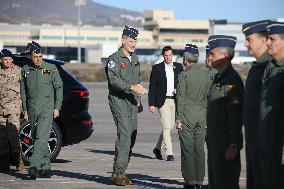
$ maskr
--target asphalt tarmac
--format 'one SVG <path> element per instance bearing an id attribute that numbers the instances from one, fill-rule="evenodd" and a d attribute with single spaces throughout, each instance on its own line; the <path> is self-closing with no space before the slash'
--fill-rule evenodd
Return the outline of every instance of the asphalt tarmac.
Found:
<path id="1" fill-rule="evenodd" d="M 162 128 L 158 113 L 150 113 L 147 109 L 148 107 L 147 96 L 142 97 L 144 107 L 144 111 L 138 115 L 138 134 L 132 157 L 126 174 L 135 182 L 133 186 L 122 187 L 114 186 L 110 178 L 111 174 L 114 154 L 114 145 L 116 137 L 116 128 L 109 107 L 107 97 L 107 83 L 84 83 L 90 91 L 90 106 L 89 110 L 93 116 L 94 128 L 93 134 L 86 140 L 78 144 L 71 146 L 63 147 L 56 161 L 52 164 L 53 176 L 49 179 L 38 179 L 35 181 L 28 180 L 27 174 L 27 170 L 20 172 L 15 172 L 13 167 L 10 175 L 0 173 L 0 189 L 87 189 L 135 188 L 140 189 L 183 188 L 183 180 L 180 169 L 180 149 L 178 136 L 175 128 L 172 133 L 172 138 L 175 161 L 171 162 L 155 159 L 152 151 L 155 146 Z M 245 162 L 244 149 L 241 153 L 242 163 L 242 169 L 240 181 L 241 188 L 245 189 Z M 207 164 L 206 167 L 206 175 L 204 183 L 207 184 Z M 147 84 L 144 85 L 148 88 Z"/>

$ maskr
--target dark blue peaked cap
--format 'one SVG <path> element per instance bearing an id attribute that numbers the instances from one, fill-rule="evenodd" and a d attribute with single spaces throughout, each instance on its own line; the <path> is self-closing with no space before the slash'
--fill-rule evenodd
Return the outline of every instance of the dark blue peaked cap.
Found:
<path id="1" fill-rule="evenodd" d="M 12 53 L 12 52 L 7 49 L 2 49 L 0 53 L 0 57 L 12 57 L 13 58 L 14 57 Z"/>
<path id="2" fill-rule="evenodd" d="M 125 25 L 124 29 L 123 30 L 123 35 L 126 35 L 131 38 L 136 40 L 139 33 L 137 29 L 129 27 L 130 26 Z"/>
<path id="3" fill-rule="evenodd" d="M 37 42 L 33 41 L 32 40 L 32 44 L 31 42 L 29 48 L 30 46 L 30 52 L 33 52 L 39 54 L 37 53 L 42 53 L 43 52 L 42 48 Z"/>
<path id="4" fill-rule="evenodd" d="M 218 47 L 230 47 L 234 49 L 237 41 L 237 38 L 233 36 L 221 35 L 211 35 L 213 36 L 209 36 L 208 41 L 208 45 L 210 46 L 210 50 Z"/>
<path id="5" fill-rule="evenodd" d="M 187 52 L 193 54 L 199 54 L 198 47 L 195 45 L 190 44 L 186 44 L 186 46 L 184 50 L 184 52 Z"/>
<path id="6" fill-rule="evenodd" d="M 276 34 L 283 34 L 284 36 L 284 23 L 282 22 L 271 22 L 271 24 L 267 26 L 269 35 Z"/>
<path id="7" fill-rule="evenodd" d="M 267 31 L 267 27 L 270 23 L 270 20 L 263 20 L 262 21 L 250 22 L 245 24 L 244 23 L 242 27 L 242 31 L 246 37 L 247 36 L 248 36 L 254 33 L 262 32 Z"/>

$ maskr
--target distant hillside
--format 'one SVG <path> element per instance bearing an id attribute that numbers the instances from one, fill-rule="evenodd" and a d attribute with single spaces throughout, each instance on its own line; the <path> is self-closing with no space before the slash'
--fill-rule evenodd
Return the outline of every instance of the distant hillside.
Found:
<path id="1" fill-rule="evenodd" d="M 0 22 L 6 22 L 15 24 L 22 23 L 41 24 L 45 23 L 56 24 L 77 24 L 77 8 L 75 5 L 75 0 L 0 0 Z M 90 0 L 87 0 L 87 5 L 81 7 L 81 16 L 83 24 L 98 25 L 118 25 L 129 24 L 135 26 L 139 26 L 141 23 L 141 18 L 142 14 L 138 12 L 113 7 L 96 3 Z"/>

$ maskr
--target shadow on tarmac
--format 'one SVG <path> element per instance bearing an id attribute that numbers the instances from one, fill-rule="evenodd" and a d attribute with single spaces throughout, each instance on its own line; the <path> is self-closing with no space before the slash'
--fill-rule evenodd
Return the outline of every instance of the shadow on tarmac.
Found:
<path id="1" fill-rule="evenodd" d="M 107 150 L 97 150 L 89 149 L 88 148 L 89 152 L 98 153 L 110 155 L 114 155 L 113 156 L 115 155 L 115 151 Z M 130 156 L 135 157 L 149 159 L 156 159 L 150 156 L 145 155 L 136 153 L 132 153 L 132 155 Z"/>
<path id="2" fill-rule="evenodd" d="M 30 180 L 27 174 L 28 173 L 25 173 L 19 172 L 15 170 L 11 170 L 9 174 L 9 175 L 22 180 Z"/>
<path id="3" fill-rule="evenodd" d="M 56 159 L 51 163 L 69 163 L 73 161 L 62 159 Z"/>
<path id="4" fill-rule="evenodd" d="M 170 184 L 180 185 L 184 184 L 175 180 L 166 179 L 162 179 L 159 177 L 155 177 L 147 175 L 137 174 L 128 174 L 129 178 L 133 180 L 135 186 L 143 187 L 153 189 L 174 189 L 177 187 L 165 186 L 161 184 Z M 112 181 L 110 177 L 108 177 L 97 175 L 91 175 L 66 171 L 58 170 L 53 170 L 53 175 L 64 177 L 84 180 L 88 181 L 92 181 L 98 183 L 106 185 L 113 185 Z"/>

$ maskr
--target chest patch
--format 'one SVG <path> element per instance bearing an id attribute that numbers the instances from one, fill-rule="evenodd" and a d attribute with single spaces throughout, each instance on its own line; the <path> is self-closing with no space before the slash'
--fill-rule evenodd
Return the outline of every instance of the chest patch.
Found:
<path id="1" fill-rule="evenodd" d="M 51 74 L 51 70 L 47 69 L 42 69 L 42 74 L 46 74 L 50 75 Z"/>
<path id="2" fill-rule="evenodd" d="M 113 68 L 115 67 L 115 62 L 111 61 L 109 61 L 108 64 L 108 68 L 112 69 Z"/>
<path id="3" fill-rule="evenodd" d="M 125 69 L 127 67 L 127 63 L 121 63 L 121 68 Z"/>

